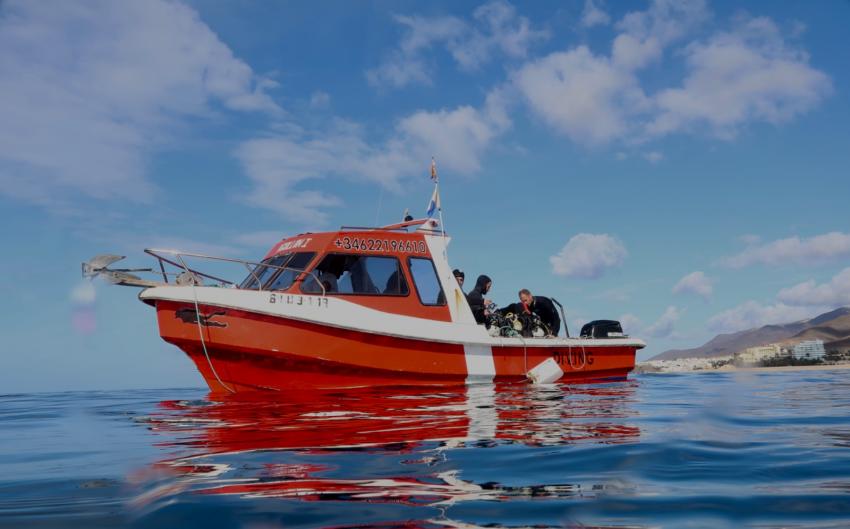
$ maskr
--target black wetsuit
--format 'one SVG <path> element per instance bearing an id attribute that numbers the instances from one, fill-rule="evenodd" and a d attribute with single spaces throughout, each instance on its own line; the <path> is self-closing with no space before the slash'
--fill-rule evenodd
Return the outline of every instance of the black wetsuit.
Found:
<path id="1" fill-rule="evenodd" d="M 553 302 L 549 298 L 542 296 L 534 296 L 532 304 L 527 308 L 532 312 L 538 316 L 543 324 L 545 324 L 553 335 L 557 336 L 559 332 L 561 322 L 560 317 Z M 522 303 L 517 302 L 499 310 L 502 314 L 513 313 L 519 316 L 526 310 Z"/>
<path id="2" fill-rule="evenodd" d="M 474 317 L 477 323 L 482 324 L 486 323 L 486 318 L 484 312 L 485 308 L 484 303 L 484 294 L 486 294 L 486 285 L 492 281 L 487 275 L 480 275 L 477 280 L 475 287 L 466 296 Z"/>

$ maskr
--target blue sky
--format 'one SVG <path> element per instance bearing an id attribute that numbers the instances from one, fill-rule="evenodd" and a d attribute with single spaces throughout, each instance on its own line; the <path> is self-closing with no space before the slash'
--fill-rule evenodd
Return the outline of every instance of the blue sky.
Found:
<path id="1" fill-rule="evenodd" d="M 81 282 L 78 263 L 98 253 L 125 253 L 133 264 L 144 264 L 143 247 L 166 246 L 256 259 L 282 235 L 337 226 L 395 222 L 406 208 L 423 213 L 431 192 L 428 171 L 431 155 L 438 161 L 446 226 L 454 238 L 449 257 L 473 279 L 482 272 L 494 277 L 494 300 L 511 303 L 520 287 L 559 299 L 567 308 L 571 331 L 588 319 L 615 318 L 650 344 L 641 359 L 674 347 L 696 346 L 720 332 L 797 320 L 850 302 L 850 132 L 850 50 L 845 44 L 850 4 L 844 1 L 800 2 L 578 2 L 325 2 L 321 3 L 211 2 L 5 2 L 0 5 L 0 216 L 0 291 L 7 306 L 1 323 L 0 388 L 7 391 L 200 385 L 201 380 L 183 354 L 158 338 L 153 311 L 136 300 L 134 290 Z"/>

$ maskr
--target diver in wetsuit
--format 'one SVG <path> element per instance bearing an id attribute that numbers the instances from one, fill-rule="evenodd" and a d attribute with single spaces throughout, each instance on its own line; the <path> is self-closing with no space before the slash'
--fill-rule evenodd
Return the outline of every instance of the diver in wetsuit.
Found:
<path id="1" fill-rule="evenodd" d="M 541 322 L 546 325 L 552 336 L 557 336 L 560 329 L 561 321 L 554 304 L 549 298 L 542 296 L 533 296 L 528 289 L 521 289 L 519 293 L 520 302 L 512 304 L 499 310 L 500 313 L 505 314 L 510 312 L 520 316 L 524 314 L 535 314 L 539 317 Z"/>
<path id="2" fill-rule="evenodd" d="M 484 298 L 484 295 L 489 292 L 492 285 L 492 281 L 487 275 L 480 275 L 477 280 L 474 288 L 466 296 L 474 317 L 478 324 L 485 324 L 489 311 L 485 308 L 492 302 L 488 299 Z"/>

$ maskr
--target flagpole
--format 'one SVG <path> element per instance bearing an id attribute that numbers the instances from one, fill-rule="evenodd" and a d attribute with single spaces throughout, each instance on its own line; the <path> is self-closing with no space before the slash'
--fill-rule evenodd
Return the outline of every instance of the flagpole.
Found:
<path id="1" fill-rule="evenodd" d="M 443 218 L 441 203 L 440 202 L 440 206 L 438 209 L 442 234 L 444 238 L 444 246 L 445 244 L 445 228 Z M 439 193 L 439 178 L 435 183 L 436 192 L 438 197 L 440 196 Z"/>
<path id="2" fill-rule="evenodd" d="M 445 240 L 445 230 L 442 212 L 442 207 L 439 192 L 439 178 L 437 172 L 435 159 L 432 155 L 431 166 L 431 177 L 435 183 L 435 190 L 433 195 L 437 201 L 436 205 L 439 213 L 440 224 L 442 236 L 443 236 Z"/>

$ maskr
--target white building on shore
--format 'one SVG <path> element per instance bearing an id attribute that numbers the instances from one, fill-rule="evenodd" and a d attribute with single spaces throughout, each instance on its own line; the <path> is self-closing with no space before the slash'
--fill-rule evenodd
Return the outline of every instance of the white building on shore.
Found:
<path id="1" fill-rule="evenodd" d="M 804 341 L 797 344 L 793 347 L 792 354 L 795 359 L 822 359 L 825 355 L 824 341 L 817 338 L 817 340 Z"/>
<path id="2" fill-rule="evenodd" d="M 761 346 L 751 347 L 739 352 L 734 355 L 736 364 L 749 365 L 755 365 L 764 360 L 782 355 L 782 350 L 779 344 L 769 344 Z"/>

